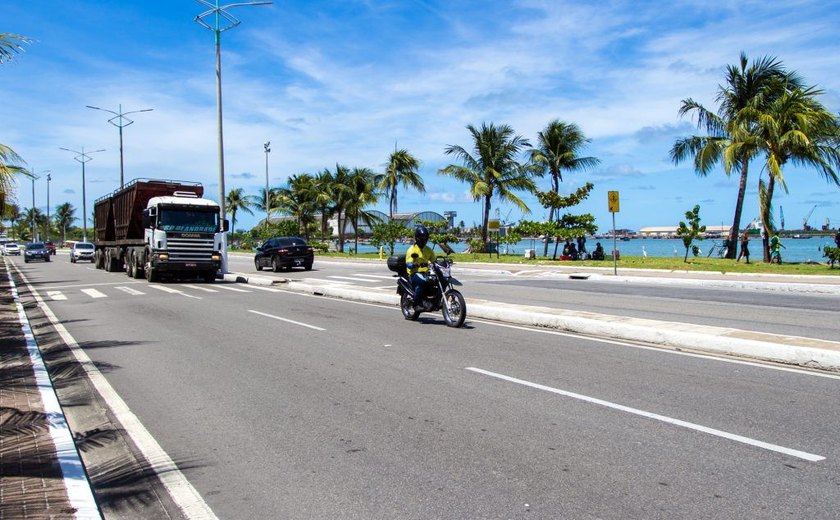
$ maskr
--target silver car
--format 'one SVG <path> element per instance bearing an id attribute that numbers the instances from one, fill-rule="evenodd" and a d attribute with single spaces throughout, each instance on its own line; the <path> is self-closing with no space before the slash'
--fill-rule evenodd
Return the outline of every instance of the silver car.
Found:
<path id="1" fill-rule="evenodd" d="M 21 251 L 20 247 L 17 243 L 13 242 L 8 242 L 3 246 L 3 250 L 5 255 L 20 255 Z"/>
<path id="2" fill-rule="evenodd" d="M 82 242 L 78 242 L 72 245 L 70 252 L 70 262 L 75 263 L 80 260 L 94 262 L 95 247 L 92 243 Z"/>

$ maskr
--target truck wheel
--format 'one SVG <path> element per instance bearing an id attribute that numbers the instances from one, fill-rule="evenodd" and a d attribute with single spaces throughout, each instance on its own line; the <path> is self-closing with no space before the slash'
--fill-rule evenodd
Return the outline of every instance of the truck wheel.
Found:
<path id="1" fill-rule="evenodd" d="M 96 269 L 104 269 L 104 256 L 102 250 L 97 250 L 94 256 L 91 260 L 92 263 L 94 263 Z"/>
<path id="2" fill-rule="evenodd" d="M 145 277 L 148 283 L 154 283 L 159 281 L 159 276 L 155 270 L 147 265 L 144 271 Z"/>
<path id="3" fill-rule="evenodd" d="M 216 272 L 214 271 L 208 271 L 204 276 L 204 282 L 207 283 L 215 283 L 216 277 Z"/>
<path id="4" fill-rule="evenodd" d="M 110 251 L 106 251 L 104 255 L 103 266 L 105 271 L 107 272 L 111 272 L 111 266 L 112 264 Z"/>

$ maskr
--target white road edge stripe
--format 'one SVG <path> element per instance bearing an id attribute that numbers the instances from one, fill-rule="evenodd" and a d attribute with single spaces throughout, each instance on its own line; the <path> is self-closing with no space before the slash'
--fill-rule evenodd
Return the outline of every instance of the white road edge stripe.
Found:
<path id="1" fill-rule="evenodd" d="M 680 420 L 610 402 L 576 393 L 566 391 L 531 382 L 473 367 L 465 367 L 466 370 L 514 383 L 599 405 L 667 423 L 754 446 L 792 456 L 812 462 L 817 462 L 825 459 L 825 457 L 765 442 Z"/>
<path id="2" fill-rule="evenodd" d="M 254 310 L 248 310 L 248 312 L 274 319 L 305 327 L 316 330 L 321 331 L 325 331 L 326 329 L 296 321 L 284 318 Z"/>
<path id="3" fill-rule="evenodd" d="M 203 520 L 219 520 L 175 463 L 157 442 L 95 366 L 91 360 L 29 283 L 17 267 L 15 267 L 47 317 L 84 370 L 89 379 L 123 428 L 129 435 L 159 479 L 166 488 L 173 500 L 188 519 Z"/>
<path id="4" fill-rule="evenodd" d="M 46 368 L 11 273 L 7 272 L 9 284 L 21 328 L 26 340 L 26 344 L 39 392 L 48 421 L 48 430 L 53 441 L 70 505 L 75 511 L 74 518 L 83 519 L 101 519 L 86 472 L 74 442 L 65 416 L 59 402 Z M 29 286 L 29 290 L 40 302 L 40 298 Z M 21 277 L 21 272 L 15 267 Z"/>
<path id="5" fill-rule="evenodd" d="M 121 291 L 131 295 L 144 295 L 146 294 L 142 292 L 132 288 L 125 286 L 116 286 L 115 288 Z"/>

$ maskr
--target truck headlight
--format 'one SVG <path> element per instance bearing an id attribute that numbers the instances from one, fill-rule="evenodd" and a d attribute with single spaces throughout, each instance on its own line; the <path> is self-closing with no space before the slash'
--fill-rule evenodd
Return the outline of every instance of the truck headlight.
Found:
<path id="1" fill-rule="evenodd" d="M 169 255 L 168 253 L 161 253 L 159 254 L 158 255 L 158 259 L 162 261 L 168 261 Z"/>
<path id="2" fill-rule="evenodd" d="M 221 259 L 221 257 L 219 253 L 213 253 L 211 256 L 211 260 L 214 261 L 220 261 Z"/>

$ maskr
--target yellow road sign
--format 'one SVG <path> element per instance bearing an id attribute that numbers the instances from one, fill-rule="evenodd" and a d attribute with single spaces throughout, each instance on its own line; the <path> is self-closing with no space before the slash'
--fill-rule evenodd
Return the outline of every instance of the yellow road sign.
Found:
<path id="1" fill-rule="evenodd" d="M 489 219 L 488 224 L 488 229 L 489 231 L 498 232 L 500 227 L 500 221 L 497 219 Z"/>
<path id="2" fill-rule="evenodd" d="M 608 191 L 608 204 L 609 212 L 614 213 L 619 212 L 619 191 Z"/>

